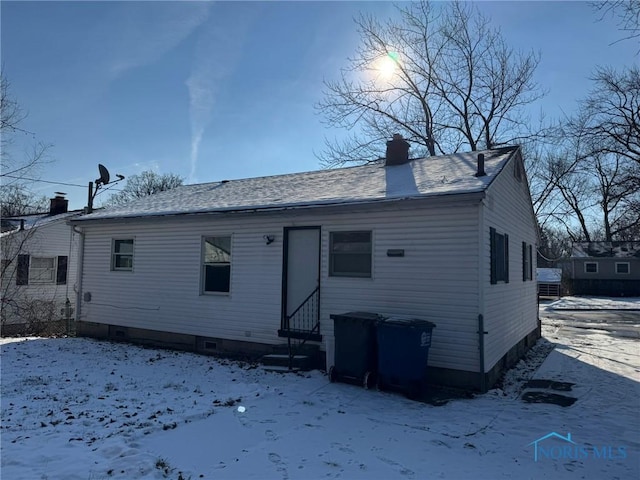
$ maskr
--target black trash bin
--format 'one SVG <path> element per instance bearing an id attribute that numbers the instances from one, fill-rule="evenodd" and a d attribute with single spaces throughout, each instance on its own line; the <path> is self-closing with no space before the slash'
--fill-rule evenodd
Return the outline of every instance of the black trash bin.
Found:
<path id="1" fill-rule="evenodd" d="M 338 380 L 343 381 L 361 383 L 366 389 L 375 384 L 377 367 L 377 347 L 375 329 L 376 323 L 385 317 L 374 313 L 366 312 L 350 312 L 342 314 L 334 314 L 329 316 L 334 322 L 334 335 L 335 339 L 334 362 L 328 372 L 330 381 L 333 382 Z"/>
<path id="2" fill-rule="evenodd" d="M 414 318 L 402 317 L 389 317 L 377 323 L 378 364 L 378 377 L 377 384 L 379 389 L 387 389 L 401 390 L 411 398 L 419 398 L 426 390 L 428 356 L 434 324 L 428 321 Z"/>

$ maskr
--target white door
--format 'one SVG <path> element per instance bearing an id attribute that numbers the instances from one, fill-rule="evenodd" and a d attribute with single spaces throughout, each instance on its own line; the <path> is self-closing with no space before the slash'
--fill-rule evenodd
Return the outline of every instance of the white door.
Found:
<path id="1" fill-rule="evenodd" d="M 304 228 L 289 228 L 285 230 L 285 272 L 283 301 L 285 306 L 284 310 L 283 329 L 289 325 L 290 329 L 303 332 L 312 330 L 316 325 L 318 318 L 317 314 L 319 297 L 320 259 L 320 227 L 306 227 Z"/>

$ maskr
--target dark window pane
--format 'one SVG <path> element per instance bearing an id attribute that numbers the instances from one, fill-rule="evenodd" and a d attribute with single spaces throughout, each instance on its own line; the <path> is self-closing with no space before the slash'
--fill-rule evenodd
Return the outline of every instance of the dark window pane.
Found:
<path id="1" fill-rule="evenodd" d="M 333 274 L 336 275 L 361 276 L 371 277 L 371 256 L 367 254 L 352 254 L 350 255 L 334 255 L 333 260 Z"/>
<path id="2" fill-rule="evenodd" d="M 68 256 L 58 256 L 57 270 L 56 275 L 56 284 L 63 285 L 67 283 L 67 274 Z"/>
<path id="3" fill-rule="evenodd" d="M 114 267 L 117 269 L 132 269 L 132 265 L 133 257 L 129 255 L 116 255 L 115 258 Z"/>
<path id="4" fill-rule="evenodd" d="M 330 275 L 337 276 L 371 277 L 372 246 L 370 230 L 360 232 L 332 232 L 330 235 Z"/>
<path id="5" fill-rule="evenodd" d="M 218 264 L 220 265 L 205 265 L 205 271 L 204 288 L 205 292 L 230 292 L 230 265 Z"/>
<path id="6" fill-rule="evenodd" d="M 126 240 L 114 240 L 114 253 L 129 254 L 133 254 L 133 239 Z"/>

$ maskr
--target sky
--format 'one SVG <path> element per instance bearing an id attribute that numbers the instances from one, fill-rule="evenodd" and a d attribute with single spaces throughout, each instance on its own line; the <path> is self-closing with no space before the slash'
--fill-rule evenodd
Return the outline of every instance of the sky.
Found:
<path id="1" fill-rule="evenodd" d="M 112 174 L 130 176 L 146 170 L 181 175 L 188 184 L 314 170 L 321 167 L 316 154 L 323 150 L 325 138 L 341 137 L 345 132 L 328 128 L 315 106 L 323 97 L 323 80 L 336 79 L 359 43 L 353 18 L 362 12 L 386 18 L 396 13 L 390 2 L 25 2 L 1 1 L 0 8 L 2 73 L 9 80 L 11 93 L 28 115 L 19 127 L 33 134 L 17 134 L 11 154 L 19 157 L 34 141 L 53 145 L 48 152 L 50 161 L 37 173 L 37 179 L 74 185 L 34 182 L 29 186 L 39 195 L 52 196 L 55 191 L 67 192 L 72 210 L 86 205 L 86 184 L 98 177 L 97 164 L 104 164 Z M 598 64 L 619 68 L 637 61 L 637 44 L 615 41 L 622 37 L 613 20 L 600 18 L 586 2 L 476 2 L 513 47 L 542 54 L 536 79 L 549 95 L 532 107 L 534 116 L 542 112 L 550 119 L 571 111 L 591 87 L 588 79 Z M 104 199 L 124 184 L 117 184 L 96 200 Z"/>

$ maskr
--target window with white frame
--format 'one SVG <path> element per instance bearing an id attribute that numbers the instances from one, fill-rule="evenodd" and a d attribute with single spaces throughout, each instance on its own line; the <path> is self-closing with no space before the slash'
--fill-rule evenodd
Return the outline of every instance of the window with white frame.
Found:
<path id="1" fill-rule="evenodd" d="M 616 262 L 615 267 L 616 274 L 629 274 L 630 272 L 630 263 L 628 262 Z"/>
<path id="2" fill-rule="evenodd" d="M 30 284 L 51 284 L 55 283 L 56 271 L 56 257 L 37 257 L 31 256 L 29 271 Z"/>
<path id="3" fill-rule="evenodd" d="M 598 273 L 598 262 L 585 262 L 584 267 L 585 274 L 586 273 Z"/>
<path id="4" fill-rule="evenodd" d="M 135 239 L 129 238 L 127 239 L 114 239 L 112 243 L 112 253 L 111 270 L 116 271 L 133 271 L 134 241 Z"/>
<path id="5" fill-rule="evenodd" d="M 211 236 L 203 239 L 202 291 L 205 293 L 226 293 L 230 292 L 231 254 L 231 236 Z"/>
<path id="6" fill-rule="evenodd" d="M 329 276 L 355 277 L 361 277 L 370 278 L 372 275 L 372 231 L 349 231 L 347 232 L 330 232 L 330 238 L 329 261 Z"/>

